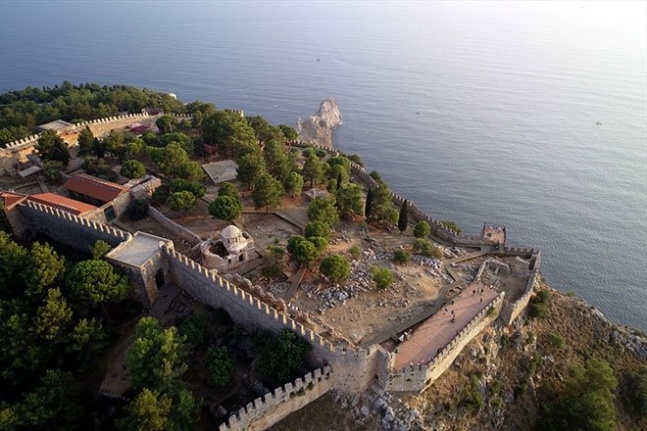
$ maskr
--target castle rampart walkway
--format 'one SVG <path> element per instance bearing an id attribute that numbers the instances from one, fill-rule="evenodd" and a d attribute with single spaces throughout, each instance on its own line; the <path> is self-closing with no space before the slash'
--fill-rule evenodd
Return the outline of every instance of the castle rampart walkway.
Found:
<path id="1" fill-rule="evenodd" d="M 427 363 L 436 356 L 437 352 L 448 344 L 465 325 L 490 303 L 499 293 L 482 283 L 478 282 L 472 284 L 464 291 L 454 299 L 454 304 L 446 306 L 444 310 L 434 315 L 413 332 L 409 339 L 399 345 L 394 366 L 397 369 L 413 364 Z"/>

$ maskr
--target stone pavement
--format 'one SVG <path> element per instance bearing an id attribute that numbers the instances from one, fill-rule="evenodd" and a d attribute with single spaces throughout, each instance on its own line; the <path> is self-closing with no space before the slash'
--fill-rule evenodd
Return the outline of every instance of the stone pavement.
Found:
<path id="1" fill-rule="evenodd" d="M 437 313 L 430 318 L 417 329 L 413 333 L 410 337 L 398 346 L 398 351 L 395 362 L 395 369 L 400 368 L 413 364 L 423 364 L 428 362 L 436 356 L 437 352 L 448 344 L 464 326 L 493 300 L 499 293 L 481 282 L 476 282 L 469 285 L 461 294 L 454 298 L 454 304 L 447 304 L 444 310 Z M 453 310 L 455 321 L 451 323 L 452 315 Z M 483 293 L 478 293 L 479 289 L 483 289 Z"/>

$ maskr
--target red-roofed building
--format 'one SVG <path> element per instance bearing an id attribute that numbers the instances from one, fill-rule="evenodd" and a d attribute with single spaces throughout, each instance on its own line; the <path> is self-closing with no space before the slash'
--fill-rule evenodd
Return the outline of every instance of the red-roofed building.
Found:
<path id="1" fill-rule="evenodd" d="M 64 211 L 71 213 L 78 216 L 82 216 L 98 209 L 95 206 L 79 201 L 65 197 L 52 193 L 42 193 L 28 196 L 27 200 L 52 207 Z"/>
<path id="2" fill-rule="evenodd" d="M 105 204 L 114 200 L 122 194 L 127 193 L 128 189 L 118 184 L 107 181 L 85 174 L 77 174 L 70 177 L 63 187 L 69 191 L 73 197 L 81 198 L 85 201 L 98 206 Z"/>
<path id="3" fill-rule="evenodd" d="M 28 196 L 23 194 L 7 191 L 0 191 L 0 202 L 2 202 L 6 211 L 10 209 L 16 204 L 24 200 Z"/>

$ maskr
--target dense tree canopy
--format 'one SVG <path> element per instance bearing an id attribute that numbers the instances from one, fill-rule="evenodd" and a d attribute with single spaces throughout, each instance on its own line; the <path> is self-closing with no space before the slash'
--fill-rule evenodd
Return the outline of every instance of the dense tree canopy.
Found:
<path id="1" fill-rule="evenodd" d="M 262 350 L 257 366 L 258 371 L 264 381 L 271 386 L 276 387 L 291 379 L 293 374 L 303 362 L 307 353 L 311 350 L 311 346 L 307 341 L 300 337 L 295 332 L 288 330 L 283 330 L 279 336 L 266 343 Z"/>
<path id="2" fill-rule="evenodd" d="M 240 148 L 250 144 L 256 144 L 257 140 L 256 135 L 254 130 L 240 114 L 229 110 L 220 110 L 210 115 L 203 120 L 202 125 L 202 130 L 205 143 L 216 145 L 221 152 L 232 156 L 236 156 Z"/>
<path id="3" fill-rule="evenodd" d="M 191 209 L 196 205 L 196 198 L 191 192 L 187 191 L 182 191 L 173 193 L 168 197 L 167 202 L 171 210 L 185 213 Z"/>
<path id="4" fill-rule="evenodd" d="M 128 283 L 126 278 L 116 273 L 113 267 L 107 261 L 91 259 L 79 262 L 75 264 L 67 277 L 66 283 L 68 286 L 72 297 L 77 300 L 95 306 L 107 302 L 114 302 L 119 301 L 124 298 L 128 290 Z"/>
<path id="5" fill-rule="evenodd" d="M 102 86 L 98 84 L 88 84 L 74 85 L 68 81 L 50 88 L 42 88 L 28 87 L 24 89 L 0 94 L 0 147 L 11 141 L 30 135 L 37 125 L 60 119 L 73 122 L 115 116 L 122 112 L 139 113 L 142 108 L 153 107 L 161 108 L 168 113 L 180 113 L 185 111 L 184 104 L 167 94 L 128 86 Z"/>
<path id="6" fill-rule="evenodd" d="M 134 178 L 140 178 L 146 174 L 146 170 L 144 165 L 140 162 L 136 160 L 128 160 L 122 163 L 120 172 L 122 176 L 133 179 Z"/>

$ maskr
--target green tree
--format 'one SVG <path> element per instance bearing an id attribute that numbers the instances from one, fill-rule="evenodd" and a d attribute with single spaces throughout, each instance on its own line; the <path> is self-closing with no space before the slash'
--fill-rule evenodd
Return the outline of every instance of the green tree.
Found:
<path id="1" fill-rule="evenodd" d="M 376 284 L 376 287 L 381 290 L 385 289 L 391 286 L 395 282 L 394 276 L 392 272 L 386 268 L 381 268 L 376 265 L 373 265 L 370 270 L 372 275 L 373 280 Z"/>
<path id="2" fill-rule="evenodd" d="M 146 174 L 145 166 L 140 162 L 136 160 L 126 160 L 121 166 L 121 172 L 120 170 L 121 175 L 127 178 L 140 178 Z"/>
<path id="3" fill-rule="evenodd" d="M 587 361 L 584 367 L 575 364 L 572 369 L 572 376 L 566 380 L 562 386 L 554 387 L 546 403 L 542 404 L 541 414 L 536 428 L 541 431 L 546 430 L 562 431 L 573 430 L 609 431 L 616 430 L 615 390 L 618 383 L 609 364 L 602 360 L 592 358 Z"/>
<path id="4" fill-rule="evenodd" d="M 302 264 L 311 265 L 319 259 L 320 255 L 320 251 L 312 242 L 300 235 L 293 235 L 288 239 L 287 249 L 296 261 Z"/>
<path id="5" fill-rule="evenodd" d="M 177 128 L 178 124 L 178 120 L 174 116 L 168 115 L 164 115 L 156 120 L 156 125 L 160 132 L 165 133 L 169 133 L 173 132 L 173 130 Z"/>
<path id="6" fill-rule="evenodd" d="M 332 254 L 324 258 L 321 263 L 319 268 L 321 273 L 335 281 L 338 281 L 346 278 L 350 273 L 350 264 L 342 255 L 336 254 Z"/>
<path id="7" fill-rule="evenodd" d="M 93 257 L 93 259 L 100 259 L 111 250 L 112 247 L 105 241 L 101 240 L 97 240 L 92 246 L 90 251 Z"/>
<path id="8" fill-rule="evenodd" d="M 439 260 L 442 256 L 442 250 L 439 248 L 434 246 L 428 239 L 424 238 L 419 238 L 414 241 L 413 245 L 413 249 L 415 253 L 428 257 L 433 257 Z"/>
<path id="9" fill-rule="evenodd" d="M 44 161 L 60 161 L 65 167 L 69 163 L 70 157 L 68 146 L 58 134 L 55 130 L 45 130 L 40 135 L 37 141 L 35 148 L 39 157 Z"/>
<path id="10" fill-rule="evenodd" d="M 367 219 L 371 217 L 372 213 L 373 213 L 374 207 L 375 192 L 373 188 L 369 188 L 367 192 L 367 196 L 366 198 L 364 215 L 365 215 Z"/>
<path id="11" fill-rule="evenodd" d="M 245 185 L 249 187 L 253 185 L 255 180 L 259 178 L 265 171 L 265 163 L 262 157 L 255 154 L 248 154 L 240 158 L 237 170 L 237 178 Z"/>
<path id="12" fill-rule="evenodd" d="M 292 171 L 287 177 L 284 183 L 284 187 L 287 194 L 293 197 L 299 196 L 302 192 L 304 181 L 303 177 L 299 173 Z"/>
<path id="13" fill-rule="evenodd" d="M 296 130 L 292 127 L 284 124 L 279 124 L 278 127 L 282 132 L 285 137 L 288 141 L 294 141 L 298 138 L 298 134 Z"/>
<path id="14" fill-rule="evenodd" d="M 176 173 L 179 166 L 190 161 L 188 154 L 179 144 L 174 142 L 163 148 L 149 148 L 149 152 L 152 160 L 155 164 L 161 173 L 168 175 Z"/>
<path id="15" fill-rule="evenodd" d="M 46 178 L 53 181 L 59 182 L 61 179 L 61 172 L 65 170 L 65 167 L 62 162 L 53 160 L 44 162 L 43 167 L 43 172 Z"/>
<path id="16" fill-rule="evenodd" d="M 229 110 L 223 110 L 213 113 L 204 119 L 202 125 L 203 136 L 206 143 L 216 145 L 221 152 L 235 156 L 239 150 L 246 145 L 256 144 L 257 140 L 254 130 L 240 114 Z"/>
<path id="17" fill-rule="evenodd" d="M 218 191 L 218 196 L 229 196 L 233 197 L 237 199 L 239 198 L 239 194 L 238 190 L 234 184 L 230 182 L 224 182 L 219 186 Z"/>
<path id="18" fill-rule="evenodd" d="M 307 341 L 300 337 L 295 332 L 288 330 L 283 330 L 279 336 L 265 345 L 258 360 L 257 369 L 262 379 L 268 384 L 275 387 L 289 380 L 292 375 L 302 364 L 307 354 L 311 349 L 311 345 Z"/>
<path id="19" fill-rule="evenodd" d="M 209 214 L 218 219 L 231 222 L 240 216 L 242 212 L 242 205 L 238 199 L 231 196 L 225 195 L 223 196 L 219 196 L 210 203 L 208 209 Z"/>
<path id="20" fill-rule="evenodd" d="M 78 391 L 71 373 L 57 369 L 46 371 L 41 384 L 31 392 L 27 393 L 16 409 L 19 423 L 26 429 L 71 429 L 77 426 L 80 413 L 79 405 L 76 399 Z"/>
<path id="21" fill-rule="evenodd" d="M 400 230 L 401 234 L 407 229 L 408 223 L 408 202 L 406 199 L 401 207 L 399 214 L 398 223 L 398 229 Z"/>
<path id="22" fill-rule="evenodd" d="M 315 183 L 319 182 L 323 175 L 324 170 L 323 165 L 320 159 L 314 154 L 309 154 L 305 160 L 302 172 L 304 179 L 310 181 L 310 187 L 313 187 Z"/>
<path id="23" fill-rule="evenodd" d="M 224 348 L 212 347 L 208 349 L 206 356 L 206 360 L 208 372 L 208 382 L 210 386 L 221 387 L 226 385 L 230 382 L 234 369 L 234 363 L 231 357 Z"/>
<path id="24" fill-rule="evenodd" d="M 290 172 L 290 164 L 289 159 L 285 151 L 285 144 L 274 139 L 273 140 L 267 141 L 264 148 L 264 156 L 266 167 L 269 173 L 282 182 L 286 180 Z"/>
<path id="25" fill-rule="evenodd" d="M 361 215 L 363 208 L 363 198 L 362 189 L 359 185 L 347 183 L 341 186 L 335 193 L 335 201 L 337 209 L 342 217 L 351 218 L 357 215 Z"/>
<path id="26" fill-rule="evenodd" d="M 92 259 L 78 262 L 73 267 L 66 279 L 66 285 L 70 291 L 70 295 L 76 300 L 82 303 L 86 303 L 94 307 L 101 305 L 107 302 L 117 302 L 123 299 L 127 292 L 129 287 L 127 278 L 117 273 L 112 265 L 108 261 Z"/>
<path id="27" fill-rule="evenodd" d="M 23 294 L 23 288 L 22 277 L 25 276 L 27 266 L 29 261 L 29 251 L 12 240 L 10 235 L 6 232 L 0 230 L 0 298 L 9 299 Z"/>
<path id="28" fill-rule="evenodd" d="M 29 253 L 26 266 L 30 270 L 22 272 L 22 276 L 27 288 L 27 294 L 30 296 L 40 296 L 46 288 L 51 286 L 63 278 L 65 267 L 65 259 L 57 254 L 53 247 L 48 244 L 41 244 L 36 242 L 32 246 Z"/>
<path id="29" fill-rule="evenodd" d="M 144 198 L 138 198 L 131 201 L 128 206 L 124 215 L 129 220 L 135 221 L 143 219 L 149 215 L 149 204 Z"/>
<path id="30" fill-rule="evenodd" d="M 269 174 L 263 174 L 254 182 L 254 189 L 252 193 L 252 198 L 257 209 L 265 207 L 267 212 L 271 208 L 275 208 L 279 206 L 284 193 L 283 187 L 281 183 Z"/>
<path id="31" fill-rule="evenodd" d="M 305 238 L 316 237 L 329 238 L 331 231 L 330 226 L 323 222 L 317 220 L 308 223 L 305 228 Z"/>
<path id="32" fill-rule="evenodd" d="M 639 417 L 647 417 L 647 367 L 644 367 L 636 372 L 630 371 L 626 372 L 623 378 L 623 383 L 621 390 L 623 405 L 632 415 Z"/>
<path id="33" fill-rule="evenodd" d="M 78 136 L 78 145 L 79 147 L 78 152 L 79 156 L 84 157 L 84 156 L 95 155 L 95 137 L 88 126 L 87 128 L 82 129 Z"/>
<path id="34" fill-rule="evenodd" d="M 183 337 L 178 334 L 177 328 L 173 327 L 162 329 L 160 323 L 153 317 L 142 317 L 138 323 L 135 332 L 135 338 L 131 347 L 127 353 L 127 361 L 134 388 L 141 388 L 147 387 L 159 391 L 172 393 L 175 385 L 179 384 L 181 375 L 185 372 L 187 367 L 184 361 L 186 357 L 187 351 Z"/>
<path id="35" fill-rule="evenodd" d="M 162 393 L 144 388 L 129 404 L 126 408 L 126 415 L 116 421 L 118 428 L 124 431 L 165 431 L 171 429 L 169 422 L 169 415 L 171 411 L 172 399 L 168 396 Z"/>
<path id="36" fill-rule="evenodd" d="M 47 290 L 47 296 L 42 306 L 38 307 L 34 319 L 34 324 L 33 328 L 38 337 L 49 342 L 56 339 L 60 339 L 62 334 L 66 332 L 67 326 L 71 323 L 72 317 L 72 312 L 61 292 L 59 289 L 52 288 Z"/>
<path id="37" fill-rule="evenodd" d="M 428 222 L 423 220 L 417 223 L 414 228 L 414 232 L 413 233 L 416 238 L 426 238 L 430 235 L 431 231 L 431 230 L 430 226 Z"/>
<path id="38" fill-rule="evenodd" d="M 182 191 L 173 193 L 168 197 L 167 203 L 172 210 L 182 212 L 183 215 L 191 209 L 196 205 L 196 198 L 191 192 L 187 191 Z"/>
<path id="39" fill-rule="evenodd" d="M 309 205 L 307 211 L 307 216 L 310 221 L 320 221 L 330 226 L 336 224 L 339 220 L 335 199 L 331 197 L 317 197 Z"/>
<path id="40" fill-rule="evenodd" d="M 191 161 L 186 161 L 179 164 L 175 172 L 176 175 L 181 178 L 187 180 L 191 182 L 198 182 L 202 181 L 207 177 L 199 162 Z"/>
<path id="41" fill-rule="evenodd" d="M 183 133 L 179 132 L 173 133 L 166 133 L 158 138 L 157 145 L 165 147 L 172 143 L 178 143 L 189 155 L 193 154 L 194 150 L 194 140 L 190 137 Z"/>
<path id="42" fill-rule="evenodd" d="M 186 180 L 187 179 L 177 178 L 170 181 L 170 192 L 172 193 L 184 191 L 188 191 L 192 193 L 196 198 L 200 198 L 204 196 L 206 192 L 206 187 L 199 182 Z"/>

